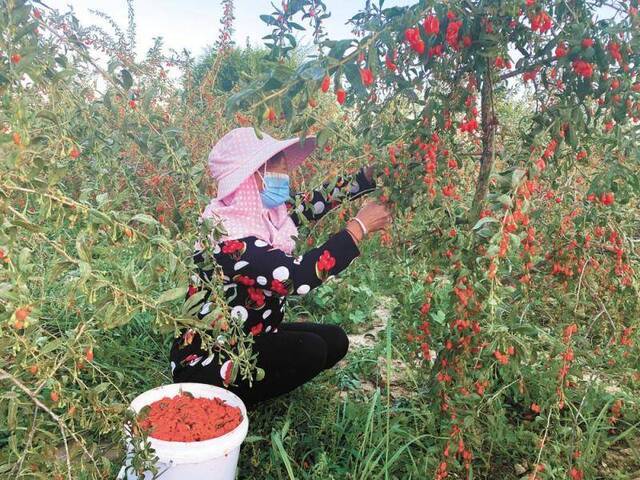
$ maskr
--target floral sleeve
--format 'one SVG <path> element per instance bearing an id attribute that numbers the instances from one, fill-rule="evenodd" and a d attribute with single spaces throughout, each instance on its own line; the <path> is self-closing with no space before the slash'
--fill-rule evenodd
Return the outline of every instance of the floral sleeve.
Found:
<path id="1" fill-rule="evenodd" d="M 296 194 L 294 200 L 289 206 L 291 210 L 291 217 L 296 225 L 300 225 L 303 221 L 303 217 L 310 221 L 314 221 L 320 219 L 333 208 L 346 198 L 356 198 L 375 189 L 375 181 L 369 181 L 364 174 L 363 168 L 355 176 L 343 178 L 339 177 L 335 182 L 329 183 L 325 183 L 321 188 L 308 193 L 302 193 Z"/>
<path id="2" fill-rule="evenodd" d="M 325 243 L 297 257 L 291 256 L 261 240 L 254 237 L 248 237 L 243 240 L 244 248 L 234 256 L 227 256 L 228 261 L 223 261 L 225 274 L 232 278 L 237 282 L 247 285 L 251 284 L 260 289 L 269 290 L 280 296 L 295 295 L 304 295 L 325 281 L 329 276 L 336 275 L 347 267 L 359 254 L 359 250 L 351 236 L 346 230 L 342 230 L 328 239 Z"/>

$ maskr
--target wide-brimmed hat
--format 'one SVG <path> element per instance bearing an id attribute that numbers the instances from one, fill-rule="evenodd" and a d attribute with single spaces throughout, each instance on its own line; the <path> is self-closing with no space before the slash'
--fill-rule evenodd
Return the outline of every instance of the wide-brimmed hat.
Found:
<path id="1" fill-rule="evenodd" d="M 232 130 L 222 137 L 211 150 L 208 159 L 209 170 L 218 183 L 217 198 L 222 199 L 232 193 L 239 187 L 241 183 L 252 175 L 273 156 L 281 151 L 285 152 L 288 170 L 291 171 L 301 164 L 311 153 L 316 147 L 315 137 L 307 137 L 302 145 L 298 137 L 285 140 L 278 140 L 262 132 L 262 139 L 258 138 L 253 128 L 245 127 Z"/>

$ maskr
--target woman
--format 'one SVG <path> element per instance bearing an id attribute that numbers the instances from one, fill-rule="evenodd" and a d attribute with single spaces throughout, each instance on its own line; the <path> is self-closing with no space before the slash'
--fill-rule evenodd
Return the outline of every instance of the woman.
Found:
<path id="1" fill-rule="evenodd" d="M 348 337 L 339 326 L 308 323 L 282 323 L 288 295 L 304 295 L 327 279 L 343 270 L 359 255 L 358 244 L 369 233 L 385 228 L 390 222 L 389 211 L 383 206 L 374 202 L 363 206 L 355 217 L 347 222 L 346 227 L 319 246 L 298 257 L 291 256 L 302 215 L 311 221 L 319 219 L 338 203 L 340 198 L 358 196 L 375 188 L 371 168 L 362 169 L 353 179 L 339 179 L 330 196 L 316 190 L 311 197 L 300 195 L 290 198 L 288 173 L 298 167 L 315 147 L 315 138 L 307 138 L 302 146 L 297 138 L 279 141 L 265 134 L 259 139 L 252 128 L 237 128 L 225 135 L 214 147 L 209 156 L 209 168 L 218 185 L 218 195 L 206 208 L 201 217 L 222 221 L 226 234 L 210 253 L 197 244 L 194 259 L 199 271 L 189 288 L 188 297 L 204 287 L 202 281 L 208 281 L 213 271 L 209 257 L 222 267 L 225 295 L 233 316 L 241 319 L 247 332 L 255 336 L 254 351 L 258 353 L 257 365 L 265 371 L 265 378 L 249 386 L 243 379 L 227 387 L 231 367 L 228 361 L 220 366 L 216 355 L 201 349 L 200 338 L 189 329 L 175 340 L 170 355 L 174 382 L 196 382 L 224 386 L 239 395 L 249 407 L 260 401 L 283 394 L 310 380 L 323 370 L 333 367 L 348 351 Z M 209 312 L 208 291 L 201 301 L 200 319 Z"/>

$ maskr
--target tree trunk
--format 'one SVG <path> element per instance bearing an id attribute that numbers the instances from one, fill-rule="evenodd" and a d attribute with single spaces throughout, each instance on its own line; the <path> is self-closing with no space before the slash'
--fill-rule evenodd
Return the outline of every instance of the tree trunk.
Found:
<path id="1" fill-rule="evenodd" d="M 494 146 L 497 123 L 493 106 L 493 87 L 490 76 L 490 71 L 486 70 L 482 80 L 481 103 L 481 117 L 482 139 L 483 146 L 482 153 L 480 160 L 480 168 L 474 196 L 469 216 L 470 224 L 473 227 L 479 219 L 482 210 L 489 185 L 489 179 L 492 171 L 494 159 Z"/>

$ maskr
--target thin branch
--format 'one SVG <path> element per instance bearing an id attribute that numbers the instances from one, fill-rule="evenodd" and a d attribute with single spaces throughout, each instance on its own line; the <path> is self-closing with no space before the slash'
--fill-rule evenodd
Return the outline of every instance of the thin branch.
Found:
<path id="1" fill-rule="evenodd" d="M 531 480 L 537 480 L 538 466 L 540 463 L 542 452 L 545 446 L 550 424 L 551 418 L 552 408 L 550 408 L 547 418 L 547 422 L 545 428 L 543 439 L 541 441 L 540 448 L 538 452 L 536 463 L 534 466 L 534 471 Z"/>
<path id="2" fill-rule="evenodd" d="M 580 292 L 582 283 L 582 280 L 586 269 L 591 259 L 591 257 L 589 257 L 585 262 L 582 269 L 579 279 L 576 296 L 576 305 L 574 310 L 574 314 L 577 311 L 579 303 Z"/>
<path id="3" fill-rule="evenodd" d="M 502 81 L 524 73 L 530 70 L 539 66 L 546 66 L 552 63 L 560 57 L 553 56 L 552 57 L 545 59 L 540 60 L 531 64 L 524 66 L 516 70 L 504 74 L 499 77 L 499 80 Z"/>
<path id="4" fill-rule="evenodd" d="M 39 410 L 38 406 L 35 406 L 34 413 L 32 423 L 28 438 L 26 442 L 19 460 L 14 466 L 11 471 L 11 475 L 18 474 L 20 473 L 23 463 L 31 446 L 36 428 L 36 421 Z"/>

